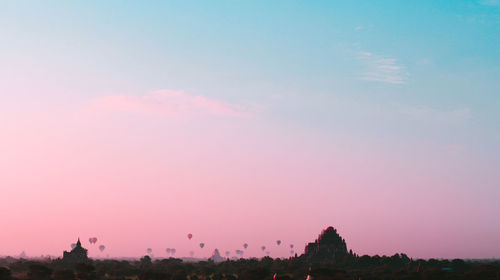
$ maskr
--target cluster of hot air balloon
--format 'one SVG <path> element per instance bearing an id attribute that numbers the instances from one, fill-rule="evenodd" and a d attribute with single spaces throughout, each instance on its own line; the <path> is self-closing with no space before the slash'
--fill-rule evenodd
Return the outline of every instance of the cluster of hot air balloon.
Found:
<path id="1" fill-rule="evenodd" d="M 90 237 L 88 240 L 91 245 L 96 244 L 98 240 L 97 237 Z M 101 245 L 97 248 L 102 252 L 104 251 L 106 247 L 103 245 Z M 76 243 L 72 243 L 71 246 L 72 250 L 73 249 L 78 245 Z"/>
<path id="2" fill-rule="evenodd" d="M 244 251 L 243 250 L 239 250 L 239 249 L 234 252 L 238 255 L 240 255 L 240 257 L 242 257 L 244 253 Z"/>
<path id="3" fill-rule="evenodd" d="M 91 237 L 88 239 L 90 244 L 92 245 L 96 244 L 98 240 L 97 237 Z M 99 252 L 103 252 L 106 248 L 104 244 L 103 246 L 102 244 L 97 248 L 101 251 Z"/>
<path id="4" fill-rule="evenodd" d="M 245 250 L 248 248 L 249 244 L 247 243 L 243 243 L 242 246 L 244 250 L 242 250 L 238 249 L 234 251 L 237 256 L 243 257 Z M 166 248 L 166 251 L 167 255 L 175 255 L 177 249 L 173 248 Z M 264 245 L 259 248 L 267 255 L 270 255 L 270 251 L 265 249 L 269 249 Z M 293 251 L 294 245 L 290 243 L 290 254 L 294 255 L 294 249 Z M 188 232 L 187 236 L 188 240 L 192 240 L 193 238 L 193 234 Z M 197 244 L 202 250 L 205 246 L 205 243 L 202 242 Z M 151 255 L 154 251 L 150 248 L 146 249 L 147 254 Z M 278 240 L 275 241 L 278 247 L 282 244 L 282 241 L 278 239 Z M 225 256 L 228 257 L 231 255 L 231 251 L 225 251 Z M 192 258 L 193 257 L 195 253 L 194 251 L 190 251 L 189 254 Z M 89 241 L 92 245 L 94 239 L 90 237 Z M 95 241 L 97 241 L 97 238 L 95 238 Z M 101 251 L 105 249 L 103 247 L 103 249 Z M 100 246 L 104 247 L 103 245 Z"/>
<path id="5" fill-rule="evenodd" d="M 193 234 L 192 233 L 188 233 L 187 236 L 187 237 L 190 241 L 193 237 Z M 205 246 L 205 243 L 201 242 L 203 243 L 199 243 L 199 246 L 202 250 Z M 190 255 L 191 257 L 194 256 L 194 251 L 190 251 Z"/>
<path id="6" fill-rule="evenodd" d="M 167 248 L 166 251 L 168 255 L 173 255 L 171 256 L 175 255 L 176 251 L 176 249 L 174 248 Z"/>
<path id="7" fill-rule="evenodd" d="M 265 252 L 266 255 L 269 255 L 270 253 L 270 251 L 266 251 L 267 247 L 263 245 L 259 248 L 264 252 Z M 291 250 L 290 249 L 290 254 L 294 255 L 293 254 L 296 252 L 293 250 L 294 246 L 295 245 L 291 244 L 289 246 Z M 276 240 L 277 247 L 278 245 L 279 247 L 282 243 L 282 241 L 280 240 Z M 249 246 L 246 244 L 245 244 L 245 245 Z"/>
<path id="8" fill-rule="evenodd" d="M 96 244 L 98 240 L 97 237 L 90 237 L 88 240 L 91 245 L 92 245 Z M 100 252 L 103 252 L 106 248 L 106 246 L 101 244 L 98 248 Z M 72 245 L 73 247 L 73 244 Z"/>

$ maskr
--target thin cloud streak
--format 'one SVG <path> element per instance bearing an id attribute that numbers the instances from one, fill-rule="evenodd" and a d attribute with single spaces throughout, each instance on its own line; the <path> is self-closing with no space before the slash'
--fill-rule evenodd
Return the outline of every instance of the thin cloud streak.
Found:
<path id="1" fill-rule="evenodd" d="M 478 2 L 481 3 L 479 4 L 490 6 L 495 6 L 500 7 L 500 0 L 483 0 Z"/>
<path id="2" fill-rule="evenodd" d="M 471 110 L 468 108 L 459 108 L 451 110 L 445 111 L 441 111 L 430 107 L 422 106 L 421 107 L 405 108 L 401 109 L 400 113 L 409 117 L 412 119 L 422 121 L 428 121 L 444 123 L 461 123 L 467 121 L 471 118 Z"/>
<path id="3" fill-rule="evenodd" d="M 358 53 L 358 59 L 363 63 L 365 67 L 365 71 L 361 78 L 362 80 L 379 82 L 393 84 L 405 84 L 407 80 L 409 74 L 405 71 L 405 67 L 397 63 L 395 58 L 378 55 L 368 52 L 364 52 L 362 51 Z"/>
<path id="4" fill-rule="evenodd" d="M 158 90 L 142 96 L 118 95 L 108 96 L 92 99 L 90 107 L 91 111 L 119 112 L 146 115 L 157 115 L 179 117 L 212 116 L 245 118 L 254 117 L 253 106 L 247 105 L 233 104 L 219 100 L 198 95 L 192 95 L 183 91 L 167 90 Z"/>

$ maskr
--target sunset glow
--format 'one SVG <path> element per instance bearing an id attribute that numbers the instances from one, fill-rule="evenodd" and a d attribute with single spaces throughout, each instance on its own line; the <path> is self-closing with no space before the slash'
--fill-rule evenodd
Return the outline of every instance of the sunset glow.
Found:
<path id="1" fill-rule="evenodd" d="M 345 239 L 348 247 L 359 254 L 388 255 L 403 252 L 414 258 L 500 258 L 500 81 L 500 4 L 496 1 L 385 1 L 384 6 L 369 1 L 212 1 L 4 1 L 0 15 L 0 256 L 16 256 L 24 251 L 28 256 L 59 255 L 79 238 L 91 257 L 141 257 L 149 247 L 155 257 L 167 257 L 166 248 L 176 248 L 176 256 L 209 257 L 216 248 L 221 252 L 244 250 L 244 257 L 263 257 L 267 248 L 271 257 L 289 257 L 291 243 L 298 254 L 324 229 L 332 224 Z M 90 236 L 99 239 L 95 245 L 88 242 Z"/>

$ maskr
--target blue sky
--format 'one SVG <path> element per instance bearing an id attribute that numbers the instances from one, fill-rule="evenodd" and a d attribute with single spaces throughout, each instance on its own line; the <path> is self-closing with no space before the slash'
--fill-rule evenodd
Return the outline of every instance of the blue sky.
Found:
<path id="1" fill-rule="evenodd" d="M 66 68 L 72 75 L 59 83 L 83 88 L 98 84 L 101 91 L 103 85 L 113 91 L 132 90 L 123 80 L 129 81 L 140 92 L 168 86 L 178 89 L 189 89 L 232 100 L 247 100 L 260 103 L 271 95 L 286 95 L 291 99 L 310 99 L 323 94 L 385 102 L 395 101 L 411 105 L 429 106 L 444 110 L 459 107 L 475 107 L 479 117 L 486 111 L 493 111 L 499 84 L 495 83 L 500 53 L 498 46 L 499 7 L 496 2 L 451 1 L 425 1 L 417 3 L 408 3 L 400 1 L 361 2 L 317 1 L 256 1 L 248 2 L 220 1 L 216 3 L 179 1 L 134 3 L 130 2 L 74 2 L 68 3 L 53 1 L 48 3 L 32 2 L 5 2 L 2 14 L 3 36 L 8 43 L 3 46 L 6 62 L 16 59 L 38 66 Z M 403 79 L 401 85 L 379 82 L 362 81 L 377 59 L 394 59 L 398 70 L 391 74 Z M 363 51 L 376 57 L 364 61 L 359 57 Z"/>

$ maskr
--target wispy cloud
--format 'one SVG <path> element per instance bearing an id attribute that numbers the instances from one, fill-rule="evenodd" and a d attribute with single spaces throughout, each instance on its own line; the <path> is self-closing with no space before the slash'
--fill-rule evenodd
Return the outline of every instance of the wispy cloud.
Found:
<path id="1" fill-rule="evenodd" d="M 235 117 L 241 117 L 245 118 L 254 116 L 254 113 L 250 105 L 245 105 L 233 104 L 219 100 L 198 95 L 192 95 L 183 91 L 167 90 L 158 90 L 142 96 L 119 95 L 107 96 L 93 99 L 90 106 L 91 110 L 97 111 L 116 112 L 122 112 L 138 114 L 158 115 L 173 116 L 177 117 L 182 116 L 212 116 Z"/>
<path id="2" fill-rule="evenodd" d="M 429 65 L 433 63 L 431 59 L 427 58 L 422 58 L 424 59 L 420 59 L 415 63 L 418 65 Z"/>
<path id="3" fill-rule="evenodd" d="M 481 4 L 491 6 L 500 6 L 500 0 L 482 0 L 478 2 Z"/>
<path id="4" fill-rule="evenodd" d="M 395 58 L 378 55 L 369 52 L 365 52 L 361 51 L 358 55 L 359 60 L 364 64 L 365 70 L 361 78 L 362 80 L 379 82 L 393 84 L 405 84 L 408 78 L 409 74 L 405 71 L 405 67 L 397 62 Z"/>
<path id="5" fill-rule="evenodd" d="M 418 107 L 400 108 L 400 113 L 409 117 L 412 119 L 422 121 L 427 121 L 443 123 L 461 123 L 470 119 L 471 117 L 471 110 L 468 108 L 458 108 L 450 110 L 437 110 L 437 109 L 425 106 Z"/>

